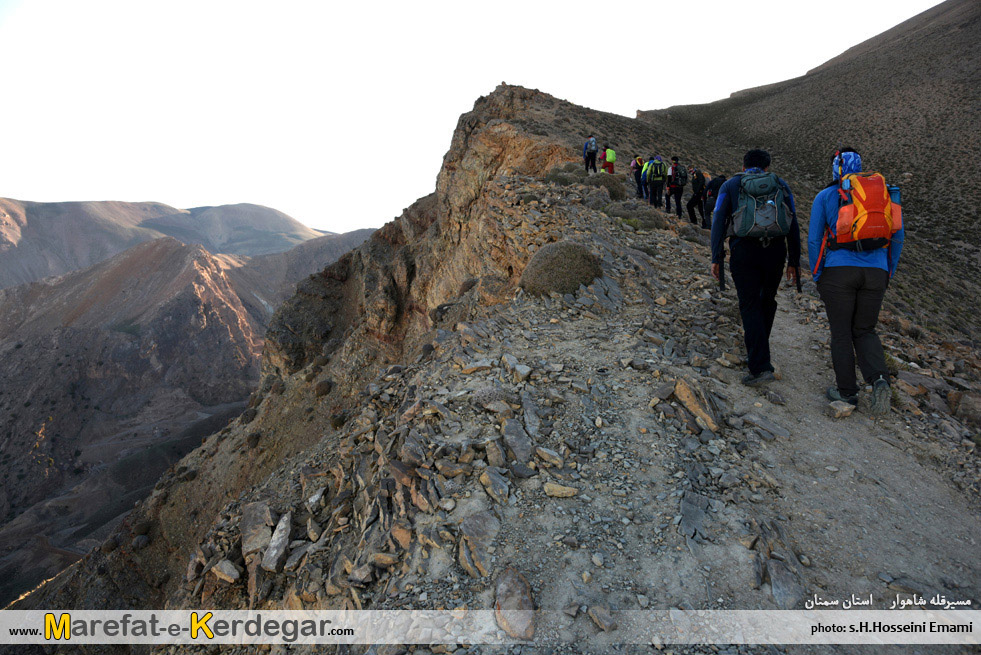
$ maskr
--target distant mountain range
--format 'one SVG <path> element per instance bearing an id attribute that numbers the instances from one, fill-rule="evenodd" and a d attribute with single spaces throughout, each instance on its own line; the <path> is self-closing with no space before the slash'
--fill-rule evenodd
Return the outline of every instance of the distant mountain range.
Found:
<path id="1" fill-rule="evenodd" d="M 74 202 L 42 203 L 0 198 L 0 289 L 89 267 L 141 242 L 169 236 L 188 244 L 199 244 L 213 254 L 261 255 L 285 251 L 301 243 L 328 234 L 307 227 L 284 213 L 259 205 L 244 204 L 178 209 L 160 203 L 98 202 Z"/>
<path id="2" fill-rule="evenodd" d="M 308 229 L 280 212 L 248 204 L 183 211 L 152 203 L 36 203 L 0 200 L 3 213 L 0 277 L 8 283 L 55 273 L 59 274 L 0 290 L 0 479 L 0 597 L 19 592 L 64 567 L 148 491 L 158 476 L 206 436 L 241 413 L 259 378 L 259 362 L 265 330 L 273 312 L 301 278 L 319 270 L 365 240 L 372 229 L 330 236 Z"/>

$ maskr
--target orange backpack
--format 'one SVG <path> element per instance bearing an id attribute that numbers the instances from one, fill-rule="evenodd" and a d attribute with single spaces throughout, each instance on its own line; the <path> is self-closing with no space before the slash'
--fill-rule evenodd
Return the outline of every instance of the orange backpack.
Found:
<path id="1" fill-rule="evenodd" d="M 899 203 L 892 200 L 891 190 L 898 192 L 898 188 L 888 186 L 882 174 L 874 172 L 864 172 L 844 175 L 839 186 L 839 209 L 834 233 L 830 228 L 826 229 L 816 270 L 821 264 L 825 250 L 841 250 L 866 251 L 889 247 L 893 234 L 902 228 L 902 209 Z"/>

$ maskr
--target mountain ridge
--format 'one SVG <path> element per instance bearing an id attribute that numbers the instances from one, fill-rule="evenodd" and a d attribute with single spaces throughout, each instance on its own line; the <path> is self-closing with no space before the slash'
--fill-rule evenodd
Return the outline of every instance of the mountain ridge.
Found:
<path id="1" fill-rule="evenodd" d="M 0 198 L 0 289 L 89 267 L 141 242 L 166 236 L 205 246 L 212 253 L 255 255 L 286 251 L 304 241 L 325 235 L 274 209 L 246 203 L 182 210 L 157 202 L 136 203 L 119 201 L 78 201 L 47 203 Z"/>

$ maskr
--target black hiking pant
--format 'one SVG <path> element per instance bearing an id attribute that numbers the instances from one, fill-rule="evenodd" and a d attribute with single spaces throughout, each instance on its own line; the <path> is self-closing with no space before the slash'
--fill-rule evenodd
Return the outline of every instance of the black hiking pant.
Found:
<path id="1" fill-rule="evenodd" d="M 682 201 L 683 187 L 677 187 L 675 188 L 669 187 L 665 193 L 665 204 L 666 202 L 665 210 L 667 213 L 671 213 L 671 198 L 674 197 L 676 207 L 676 211 L 678 218 L 682 218 Z"/>
<path id="2" fill-rule="evenodd" d="M 831 332 L 831 351 L 837 386 L 841 395 L 850 396 L 858 393 L 855 367 L 856 361 L 866 382 L 870 383 L 883 376 L 888 380 L 888 372 L 881 343 L 875 329 L 884 295 L 889 281 L 888 272 L 882 269 L 850 266 L 825 267 L 817 283 L 818 290 L 825 305 Z"/>
<path id="3" fill-rule="evenodd" d="M 664 180 L 649 180 L 649 204 L 659 208 L 663 205 L 661 201 L 664 185 Z"/>
<path id="4" fill-rule="evenodd" d="M 768 246 L 764 246 L 761 240 L 752 238 L 730 239 L 730 271 L 737 292 L 750 373 L 754 375 L 774 370 L 771 361 L 769 341 L 777 306 L 775 297 L 780 284 L 787 255 L 786 239 L 780 238 L 771 240 Z"/>
<path id="5" fill-rule="evenodd" d="M 642 180 L 642 173 L 639 169 L 634 171 L 634 175 L 637 188 L 637 198 L 642 199 L 646 198 L 646 190 Z"/>
<path id="6" fill-rule="evenodd" d="M 704 229 L 708 227 L 704 205 L 704 200 L 705 190 L 703 189 L 694 193 L 686 204 L 686 206 L 689 217 L 691 223 L 697 224 L 694 208 L 697 207 L 701 217 L 701 225 Z"/>
<path id="7" fill-rule="evenodd" d="M 585 159 L 585 170 L 588 174 L 591 168 L 594 173 L 598 172 L 596 164 L 597 154 L 596 152 L 587 152 Z"/>

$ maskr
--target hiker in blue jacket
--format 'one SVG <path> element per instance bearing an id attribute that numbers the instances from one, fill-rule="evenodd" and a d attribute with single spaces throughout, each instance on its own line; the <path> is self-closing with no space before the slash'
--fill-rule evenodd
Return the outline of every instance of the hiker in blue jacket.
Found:
<path id="1" fill-rule="evenodd" d="M 596 161 L 599 148 L 597 141 L 593 135 L 589 135 L 588 140 L 584 143 L 583 158 L 587 175 L 591 168 L 593 173 L 597 173 Z"/>
<path id="2" fill-rule="evenodd" d="M 786 277 L 788 281 L 799 280 L 800 234 L 792 192 L 784 179 L 776 178 L 783 189 L 787 212 L 792 219 L 787 236 L 763 238 L 734 236 L 729 228 L 740 196 L 740 180 L 744 174 L 760 174 L 766 172 L 772 159 L 766 150 L 755 149 L 745 153 L 743 173 L 738 173 L 721 185 L 714 211 L 711 234 L 712 254 L 711 273 L 716 280 L 720 279 L 724 257 L 725 238 L 729 237 L 731 275 L 736 288 L 748 359 L 749 374 L 743 377 L 742 384 L 756 386 L 775 379 L 771 358 L 769 342 L 777 306 L 776 295 L 786 263 Z"/>
<path id="3" fill-rule="evenodd" d="M 879 312 L 889 280 L 896 271 L 904 243 L 904 232 L 902 228 L 893 234 L 888 247 L 869 250 L 825 249 L 822 257 L 822 243 L 827 232 L 835 233 L 839 210 L 839 184 L 842 176 L 862 172 L 861 156 L 851 148 L 843 148 L 832 160 L 833 182 L 816 196 L 812 206 L 808 236 L 808 259 L 830 323 L 832 360 L 837 386 L 828 388 L 826 394 L 829 400 L 846 402 L 857 406 L 859 390 L 855 371 L 856 361 L 866 382 L 872 385 L 871 413 L 879 415 L 889 412 L 891 394 L 888 371 L 882 346 L 876 331 Z"/>

